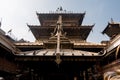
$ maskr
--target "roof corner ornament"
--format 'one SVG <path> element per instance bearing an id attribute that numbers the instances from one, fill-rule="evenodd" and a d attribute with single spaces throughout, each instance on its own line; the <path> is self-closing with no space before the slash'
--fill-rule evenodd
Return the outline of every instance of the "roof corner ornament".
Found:
<path id="1" fill-rule="evenodd" d="M 61 53 L 60 50 L 60 36 L 62 36 L 62 16 L 60 14 L 57 22 L 56 34 L 54 35 L 57 36 L 57 43 L 56 54 L 56 58 L 55 62 L 59 65 L 60 64 L 62 60 L 60 58 Z"/>

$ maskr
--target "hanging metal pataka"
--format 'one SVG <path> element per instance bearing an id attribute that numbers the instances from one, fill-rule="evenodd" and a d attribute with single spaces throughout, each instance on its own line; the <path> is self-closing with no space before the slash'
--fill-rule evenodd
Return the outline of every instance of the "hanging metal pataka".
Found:
<path id="1" fill-rule="evenodd" d="M 56 54 L 56 58 L 55 62 L 59 65 L 60 64 L 62 60 L 60 58 L 61 53 L 60 50 L 60 36 L 62 36 L 62 16 L 60 14 L 57 22 L 57 29 L 56 27 L 57 30 L 55 36 L 57 36 L 57 43 Z"/>

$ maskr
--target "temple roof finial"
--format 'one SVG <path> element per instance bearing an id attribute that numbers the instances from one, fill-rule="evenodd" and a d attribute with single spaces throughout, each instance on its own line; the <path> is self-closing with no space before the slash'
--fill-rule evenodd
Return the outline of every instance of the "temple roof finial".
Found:
<path id="1" fill-rule="evenodd" d="M 60 6 L 60 11 L 63 11 L 62 6 Z"/>
<path id="2" fill-rule="evenodd" d="M 111 23 L 114 23 L 114 21 L 112 17 L 111 19 Z"/>
<path id="3" fill-rule="evenodd" d="M 2 24 L 2 19 L 1 17 L 0 24 L 0 28 Z"/>
<path id="4" fill-rule="evenodd" d="M 63 10 L 62 6 L 59 7 L 55 10 L 57 11 L 60 12 L 58 11 L 63 11 Z"/>

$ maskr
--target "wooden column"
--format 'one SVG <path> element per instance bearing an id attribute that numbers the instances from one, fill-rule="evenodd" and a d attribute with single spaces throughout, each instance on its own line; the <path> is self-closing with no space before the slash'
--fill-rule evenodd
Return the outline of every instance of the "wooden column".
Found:
<path id="1" fill-rule="evenodd" d="M 83 71 L 84 80 L 86 80 L 86 71 Z"/>
<path id="2" fill-rule="evenodd" d="M 77 77 L 75 75 L 74 80 L 77 80 Z"/>

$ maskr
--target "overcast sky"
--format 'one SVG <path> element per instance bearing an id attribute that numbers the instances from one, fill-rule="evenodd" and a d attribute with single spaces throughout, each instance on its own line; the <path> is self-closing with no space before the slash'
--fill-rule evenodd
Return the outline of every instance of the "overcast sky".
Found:
<path id="1" fill-rule="evenodd" d="M 34 37 L 27 26 L 26 23 L 34 25 L 39 25 L 38 19 L 37 18 L 36 11 L 40 13 L 41 11 L 42 13 L 44 12 L 54 11 L 60 6 L 64 7 L 62 8 L 68 11 L 79 12 L 84 13 L 82 12 L 86 12 L 86 13 L 85 17 L 83 21 L 83 25 L 88 25 L 95 24 L 95 25 L 92 32 L 90 34 L 87 40 L 87 41 L 92 42 L 101 42 L 102 40 L 106 40 L 110 39 L 105 35 L 102 35 L 101 33 L 107 25 L 111 19 L 112 17 L 115 22 L 120 22 L 120 0 L 0 0 L 0 21 L 2 18 L 2 24 L 1 28 L 7 33 L 10 29 L 12 29 L 12 33 L 18 40 L 22 38 L 23 38 L 28 41 L 33 41 L 35 40 Z"/>

